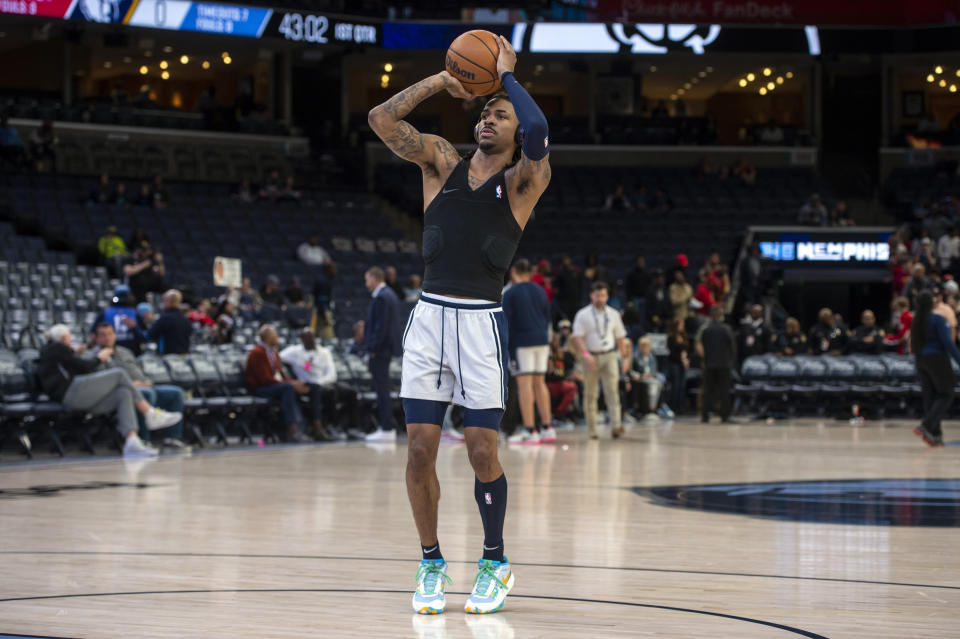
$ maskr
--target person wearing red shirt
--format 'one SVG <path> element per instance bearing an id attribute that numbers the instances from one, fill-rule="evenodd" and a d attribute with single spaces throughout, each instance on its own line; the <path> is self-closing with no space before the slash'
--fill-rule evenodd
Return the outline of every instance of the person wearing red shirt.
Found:
<path id="1" fill-rule="evenodd" d="M 910 335 L 910 330 L 913 318 L 909 308 L 909 302 L 907 298 L 903 297 L 898 297 L 893 302 L 892 306 L 894 313 L 898 318 L 898 329 L 896 333 L 887 335 L 884 340 L 884 344 L 892 346 L 896 344 L 898 353 L 902 355 L 909 353 Z"/>
<path id="2" fill-rule="evenodd" d="M 712 275 L 708 276 L 706 269 L 702 269 L 700 275 L 700 282 L 697 286 L 695 297 L 702 305 L 696 311 L 703 316 L 709 316 L 710 310 L 717 302 L 714 292 L 719 286 L 719 282 Z"/>
<path id="3" fill-rule="evenodd" d="M 289 438 L 294 441 L 303 443 L 314 441 L 303 432 L 304 420 L 297 401 L 297 395 L 309 393 L 307 385 L 303 381 L 290 379 L 286 374 L 276 349 L 279 342 L 278 334 L 272 325 L 266 324 L 260 328 L 258 344 L 248 354 L 245 369 L 248 389 L 255 395 L 279 402 L 284 421 L 287 425 Z"/>
<path id="4" fill-rule="evenodd" d="M 551 266 L 548 260 L 542 258 L 538 263 L 534 273 L 531 277 L 531 282 L 540 286 L 545 290 L 549 304 L 552 304 L 554 296 L 551 275 Z"/>

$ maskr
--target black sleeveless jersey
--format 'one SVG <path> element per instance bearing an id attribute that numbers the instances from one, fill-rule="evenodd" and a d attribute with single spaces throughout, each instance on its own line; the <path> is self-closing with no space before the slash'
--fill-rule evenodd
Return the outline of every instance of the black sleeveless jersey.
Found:
<path id="1" fill-rule="evenodd" d="M 469 157 L 459 162 L 440 191 L 424 212 L 423 255 L 425 270 L 422 286 L 423 292 L 500 301 L 506 274 L 515 254 L 522 232 L 511 210 L 507 194 L 504 169 L 494 175 L 475 191 L 470 189 L 468 181 Z"/>

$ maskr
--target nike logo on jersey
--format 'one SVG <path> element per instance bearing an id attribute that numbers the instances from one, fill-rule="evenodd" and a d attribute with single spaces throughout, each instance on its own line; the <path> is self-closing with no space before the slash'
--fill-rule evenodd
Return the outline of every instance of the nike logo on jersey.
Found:
<path id="1" fill-rule="evenodd" d="M 448 189 L 450 190 L 444 188 L 443 190 L 442 188 L 442 193 L 445 194 L 459 190 L 456 188 L 452 189 Z"/>

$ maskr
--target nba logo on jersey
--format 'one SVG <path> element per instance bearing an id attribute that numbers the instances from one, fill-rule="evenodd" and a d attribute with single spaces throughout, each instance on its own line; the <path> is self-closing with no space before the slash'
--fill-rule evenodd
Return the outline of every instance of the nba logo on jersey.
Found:
<path id="1" fill-rule="evenodd" d="M 488 505 L 492 505 L 492 497 L 491 493 L 485 491 L 484 495 L 485 503 Z"/>
<path id="2" fill-rule="evenodd" d="M 498 184 L 496 187 L 496 196 L 498 199 L 502 199 L 502 186 Z"/>

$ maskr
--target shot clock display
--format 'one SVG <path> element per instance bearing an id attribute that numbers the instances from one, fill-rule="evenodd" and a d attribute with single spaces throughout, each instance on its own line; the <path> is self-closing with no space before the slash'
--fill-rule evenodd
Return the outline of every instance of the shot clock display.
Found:
<path id="1" fill-rule="evenodd" d="M 380 26 L 372 23 L 359 23 L 319 14 L 279 11 L 275 11 L 265 35 L 273 37 L 281 37 L 287 40 L 321 45 L 330 43 L 380 45 Z"/>

